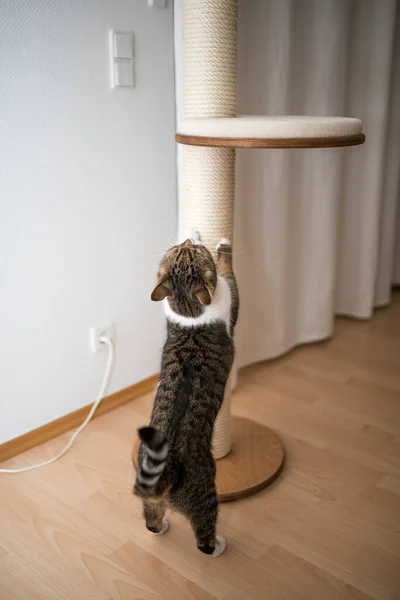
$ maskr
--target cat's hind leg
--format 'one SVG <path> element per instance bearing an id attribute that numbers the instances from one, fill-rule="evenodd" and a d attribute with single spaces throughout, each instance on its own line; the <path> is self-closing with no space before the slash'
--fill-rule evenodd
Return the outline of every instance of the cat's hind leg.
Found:
<path id="1" fill-rule="evenodd" d="M 226 539 L 222 536 L 216 535 L 216 530 L 218 511 L 218 501 L 215 486 L 211 486 L 202 490 L 198 489 L 195 499 L 190 508 L 189 518 L 195 535 L 198 549 L 204 553 L 215 557 L 220 556 L 226 548 L 227 544 Z"/>
<path id="2" fill-rule="evenodd" d="M 169 521 L 165 517 L 166 501 L 163 497 L 158 499 L 150 500 L 147 499 L 143 501 L 143 512 L 147 529 L 151 532 L 157 534 L 163 534 L 169 529 Z"/>

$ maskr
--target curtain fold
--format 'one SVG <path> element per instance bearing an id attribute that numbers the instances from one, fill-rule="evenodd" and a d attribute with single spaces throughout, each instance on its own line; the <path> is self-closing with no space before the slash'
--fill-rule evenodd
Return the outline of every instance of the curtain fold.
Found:
<path id="1" fill-rule="evenodd" d="M 400 219 L 398 206 L 400 171 L 400 13 L 399 0 L 239 0 L 238 95 L 238 114 L 295 114 L 355 116 L 363 119 L 367 142 L 361 146 L 341 149 L 301 150 L 238 150 L 235 227 L 235 267 L 239 280 L 242 303 L 237 345 L 239 366 L 279 355 L 298 344 L 325 338 L 333 332 L 335 313 L 369 319 L 375 307 L 389 304 L 392 284 L 400 282 Z"/>

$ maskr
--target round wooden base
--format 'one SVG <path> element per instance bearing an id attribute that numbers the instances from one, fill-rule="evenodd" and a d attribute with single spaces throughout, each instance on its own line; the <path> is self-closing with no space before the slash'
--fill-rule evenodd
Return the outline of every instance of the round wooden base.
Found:
<path id="1" fill-rule="evenodd" d="M 284 460 L 284 449 L 278 436 L 270 429 L 253 421 L 240 417 L 232 416 L 233 432 L 233 444 L 231 452 L 225 457 L 216 461 L 217 467 L 217 474 L 216 483 L 219 500 L 223 502 L 235 500 L 261 490 L 274 481 L 281 471 Z M 132 455 L 133 463 L 136 468 L 139 441 L 134 444 Z"/>

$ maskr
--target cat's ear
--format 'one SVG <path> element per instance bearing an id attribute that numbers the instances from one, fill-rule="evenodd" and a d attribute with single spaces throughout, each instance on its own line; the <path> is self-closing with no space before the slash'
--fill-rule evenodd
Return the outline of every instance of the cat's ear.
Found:
<path id="1" fill-rule="evenodd" d="M 151 300 L 155 301 L 159 301 L 164 300 L 164 298 L 171 294 L 171 291 L 169 286 L 167 282 L 163 281 L 158 283 L 154 289 L 151 294 Z"/>
<path id="2" fill-rule="evenodd" d="M 196 289 L 194 293 L 194 295 L 200 303 L 200 304 L 205 305 L 209 305 L 211 302 L 212 298 L 211 294 L 209 290 L 206 286 L 200 286 L 202 287 Z"/>

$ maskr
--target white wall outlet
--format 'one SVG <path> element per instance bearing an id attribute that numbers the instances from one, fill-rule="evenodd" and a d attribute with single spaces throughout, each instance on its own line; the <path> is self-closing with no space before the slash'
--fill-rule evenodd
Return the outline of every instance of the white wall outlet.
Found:
<path id="1" fill-rule="evenodd" d="M 115 342 L 115 327 L 113 323 L 108 324 L 91 328 L 89 332 L 89 336 L 90 348 L 93 353 L 97 353 L 107 348 L 106 344 L 102 343 L 100 339 L 102 335 L 106 335 Z"/>

